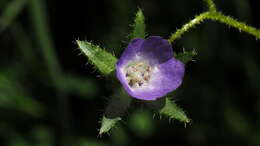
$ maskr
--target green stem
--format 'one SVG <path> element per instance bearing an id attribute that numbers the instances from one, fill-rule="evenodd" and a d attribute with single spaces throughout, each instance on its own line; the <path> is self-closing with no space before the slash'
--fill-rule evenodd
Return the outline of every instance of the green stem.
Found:
<path id="1" fill-rule="evenodd" d="M 12 34 L 14 38 L 15 43 L 20 50 L 19 54 L 20 54 L 23 61 L 25 61 L 26 65 L 33 66 L 39 66 L 39 64 L 38 64 L 36 55 L 33 52 L 33 48 L 31 40 L 28 36 L 23 28 L 20 23 L 15 22 L 13 25 L 13 27 L 11 29 Z"/>
<path id="2" fill-rule="evenodd" d="M 189 31 L 189 30 L 202 22 L 207 19 L 220 22 L 234 28 L 238 29 L 239 31 L 243 31 L 249 34 L 255 36 L 258 40 L 260 37 L 260 30 L 257 29 L 242 22 L 240 22 L 229 16 L 227 16 L 223 14 L 220 12 L 204 12 L 197 16 L 193 19 L 184 25 L 174 33 L 172 34 L 171 35 L 168 41 L 171 43 L 172 43 L 177 39 L 181 38 L 181 37 L 184 33 Z"/>
<path id="3" fill-rule="evenodd" d="M 238 21 L 233 18 L 229 16 L 226 16 L 220 12 L 215 12 L 217 13 L 211 13 L 208 17 L 208 19 L 215 20 L 213 21 L 218 21 L 227 25 L 235 28 L 239 30 L 239 31 L 243 31 L 251 35 L 256 37 L 258 40 L 260 37 L 260 30 L 255 28 L 255 27 L 250 26 L 245 23 Z"/>
<path id="4" fill-rule="evenodd" d="M 204 12 L 197 16 L 194 16 L 196 17 L 184 25 L 183 24 L 182 28 L 178 29 L 177 30 L 175 33 L 171 34 L 171 35 L 168 41 L 171 43 L 172 43 L 177 39 L 181 38 L 181 37 L 184 33 L 188 31 L 196 25 L 199 24 L 207 18 L 209 14 L 209 12 Z"/>
<path id="5" fill-rule="evenodd" d="M 215 12 L 216 12 L 216 7 L 213 1 L 214 0 L 204 0 L 206 3 L 210 11 Z"/>

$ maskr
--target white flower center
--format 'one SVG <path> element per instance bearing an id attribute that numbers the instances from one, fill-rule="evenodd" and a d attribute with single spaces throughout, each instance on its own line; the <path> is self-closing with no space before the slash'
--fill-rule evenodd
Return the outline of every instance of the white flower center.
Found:
<path id="1" fill-rule="evenodd" d="M 130 87 L 135 88 L 139 88 L 145 86 L 150 81 L 151 77 L 152 67 L 148 63 L 140 61 L 135 61 L 137 62 L 133 62 L 127 65 L 125 69 L 126 69 L 125 75 L 128 83 Z"/>

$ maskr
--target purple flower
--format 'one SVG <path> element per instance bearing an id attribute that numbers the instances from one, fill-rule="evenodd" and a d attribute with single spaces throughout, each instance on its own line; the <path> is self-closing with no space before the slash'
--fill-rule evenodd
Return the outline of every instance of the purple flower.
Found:
<path id="1" fill-rule="evenodd" d="M 183 63 L 173 57 L 173 51 L 170 43 L 166 40 L 158 36 L 150 36 L 149 38 L 145 39 L 136 38 L 131 41 L 116 64 L 116 71 L 117 77 L 125 89 L 132 97 L 143 100 L 154 100 L 163 96 L 179 87 L 181 85 L 184 74 L 185 69 Z"/>

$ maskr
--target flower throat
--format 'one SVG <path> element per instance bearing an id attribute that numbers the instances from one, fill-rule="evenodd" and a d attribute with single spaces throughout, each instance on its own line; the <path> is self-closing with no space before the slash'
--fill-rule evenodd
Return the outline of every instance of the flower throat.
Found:
<path id="1" fill-rule="evenodd" d="M 129 64 L 126 68 L 126 73 L 125 75 L 129 86 L 133 88 L 138 88 L 142 87 L 148 83 L 151 77 L 151 74 L 152 68 L 148 63 L 139 61 L 138 62 L 134 62 Z"/>

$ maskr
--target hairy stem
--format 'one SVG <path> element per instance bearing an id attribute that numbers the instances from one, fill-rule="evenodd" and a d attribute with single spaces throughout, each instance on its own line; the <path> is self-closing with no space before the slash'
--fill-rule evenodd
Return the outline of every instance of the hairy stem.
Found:
<path id="1" fill-rule="evenodd" d="M 174 33 L 172 34 L 171 35 L 168 41 L 171 43 L 172 43 L 177 39 L 181 38 L 181 37 L 184 33 L 189 31 L 189 30 L 202 22 L 207 19 L 220 22 L 234 28 L 238 29 L 239 31 L 243 31 L 251 35 L 256 37 L 258 40 L 260 37 L 260 30 L 246 24 L 242 22 L 238 21 L 231 17 L 225 15 L 220 12 L 209 12 L 211 11 L 202 13 L 184 25 Z"/>
<path id="2" fill-rule="evenodd" d="M 233 18 L 229 16 L 226 16 L 220 12 L 215 12 L 217 13 L 211 13 L 208 17 L 208 19 L 215 20 L 213 21 L 218 21 L 227 25 L 235 28 L 239 30 L 239 31 L 243 31 L 249 34 L 255 36 L 258 40 L 260 37 L 260 30 L 255 28 L 255 27 L 250 26 L 245 23 L 238 21 Z"/>
<path id="3" fill-rule="evenodd" d="M 184 33 L 188 31 L 192 28 L 196 26 L 198 24 L 199 24 L 207 18 L 209 14 L 209 12 L 207 12 L 203 13 L 199 14 L 201 15 L 195 16 L 196 17 L 184 25 L 179 29 L 177 29 L 177 31 L 175 33 L 171 34 L 170 38 L 167 40 L 171 43 L 172 43 L 177 39 L 181 38 L 181 37 Z"/>
<path id="4" fill-rule="evenodd" d="M 210 11 L 216 12 L 216 7 L 213 1 L 214 0 L 204 0 L 206 3 Z"/>

